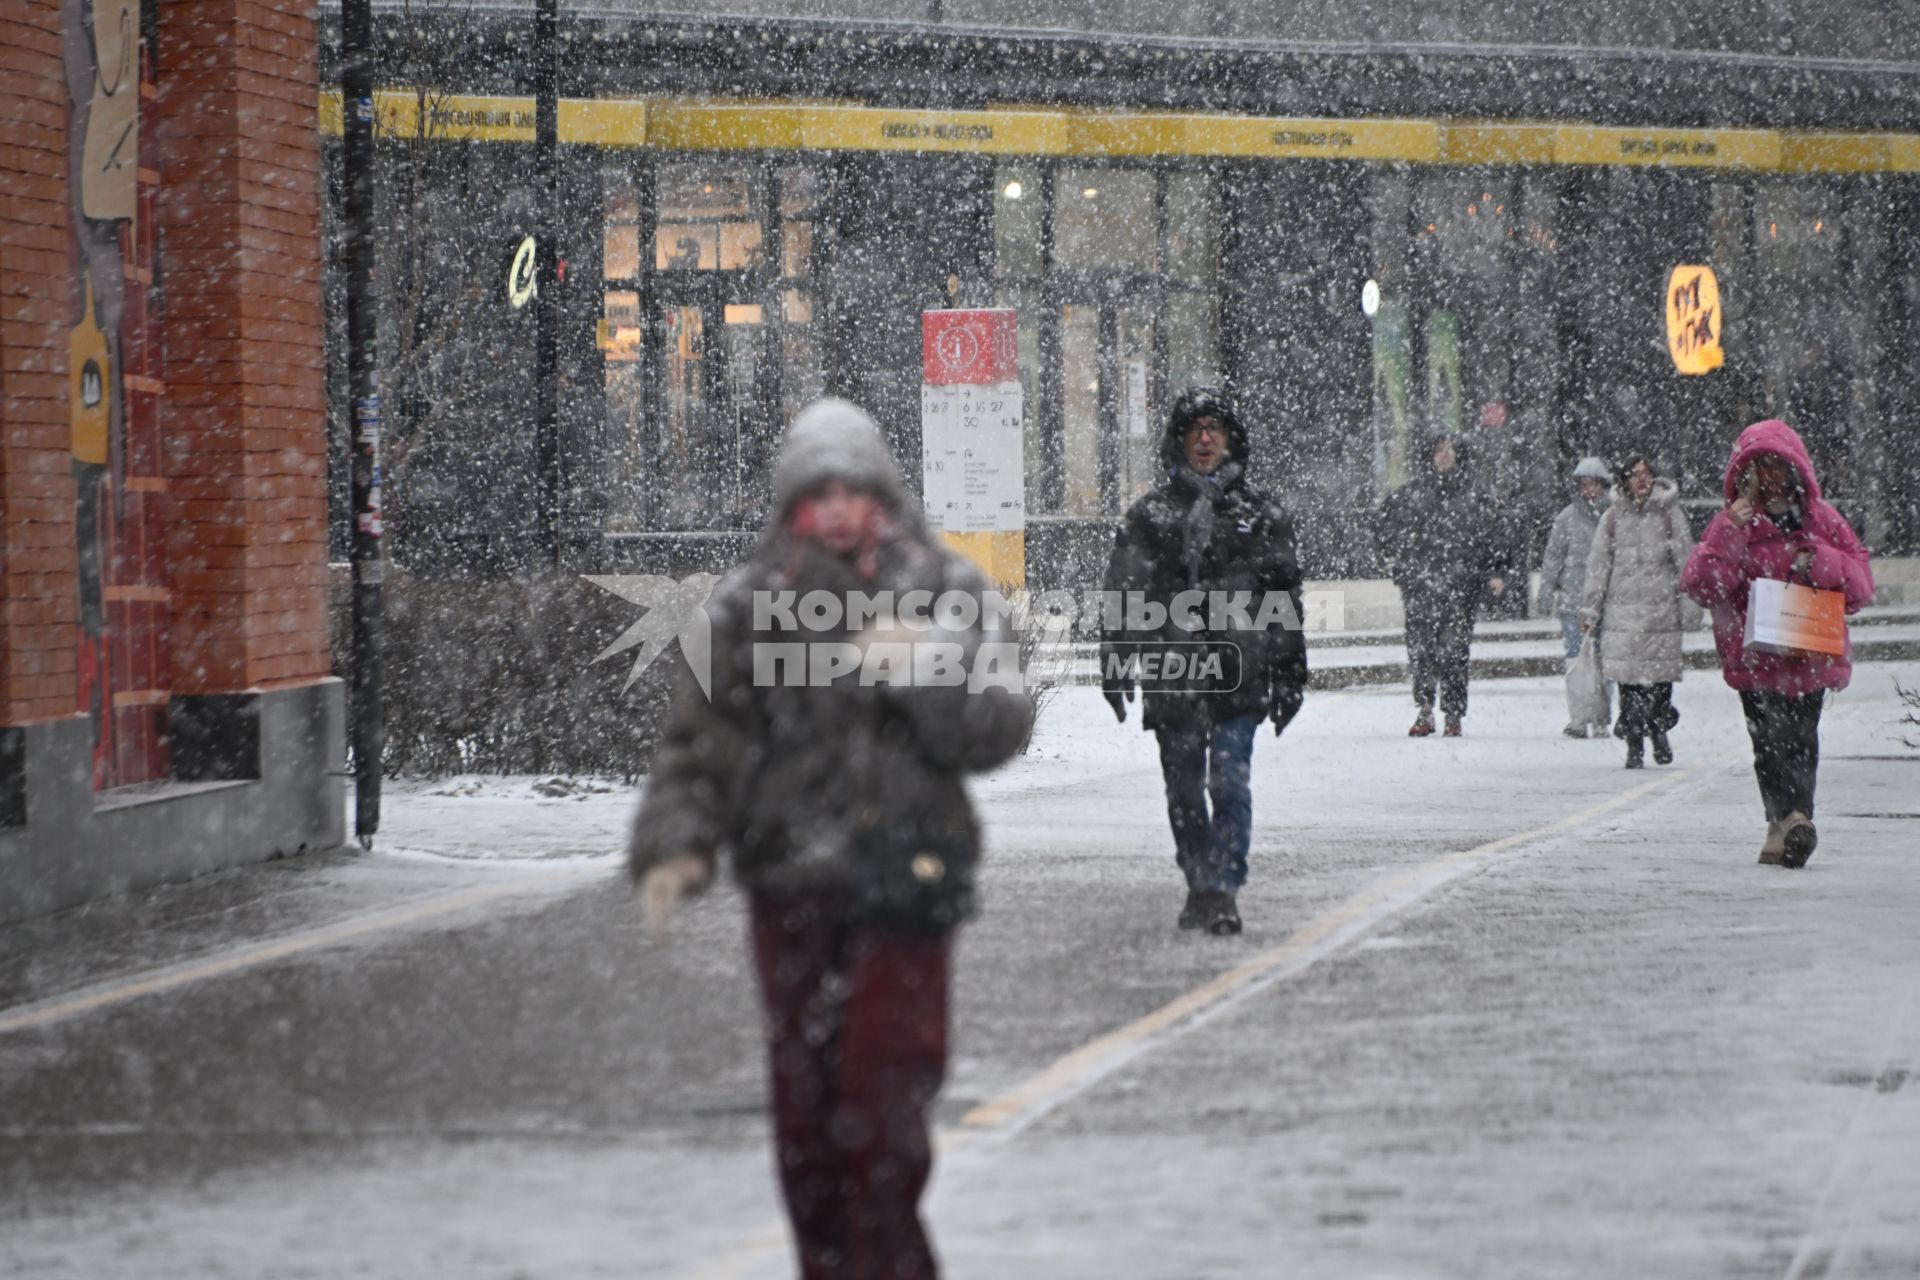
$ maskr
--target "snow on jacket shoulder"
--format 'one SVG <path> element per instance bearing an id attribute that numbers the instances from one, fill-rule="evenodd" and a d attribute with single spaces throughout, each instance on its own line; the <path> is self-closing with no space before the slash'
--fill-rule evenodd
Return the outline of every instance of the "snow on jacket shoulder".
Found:
<path id="1" fill-rule="evenodd" d="M 1818 479 L 1800 436 L 1782 421 L 1765 419 L 1746 428 L 1735 443 L 1723 479 L 1723 493 L 1728 504 L 1736 499 L 1741 475 L 1762 455 L 1775 454 L 1791 462 L 1800 481 L 1801 526 L 1790 534 L 1760 512 L 1742 529 L 1721 512 L 1708 524 L 1682 575 L 1681 588 L 1712 612 L 1716 646 L 1725 680 L 1732 688 L 1798 695 L 1821 689 L 1845 689 L 1851 677 L 1851 640 L 1841 656 L 1764 653 L 1745 649 L 1744 633 L 1751 582 L 1763 578 L 1790 580 L 1794 558 L 1803 550 L 1811 553 L 1811 566 L 1804 585 L 1842 592 L 1848 614 L 1870 603 L 1874 594 L 1869 554 L 1847 522 L 1822 496 Z"/>

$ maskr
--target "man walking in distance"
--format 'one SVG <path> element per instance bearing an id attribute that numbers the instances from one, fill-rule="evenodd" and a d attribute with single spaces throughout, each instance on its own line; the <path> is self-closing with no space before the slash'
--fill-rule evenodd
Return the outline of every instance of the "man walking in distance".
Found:
<path id="1" fill-rule="evenodd" d="M 1122 723 L 1137 683 L 1143 689 L 1143 726 L 1157 735 L 1176 858 L 1189 888 L 1178 926 L 1226 936 L 1242 930 L 1235 896 L 1246 881 L 1251 832 L 1250 760 L 1255 732 L 1264 717 L 1281 733 L 1300 710 L 1308 673 L 1299 616 L 1301 583 L 1291 518 L 1247 482 L 1248 434 L 1220 392 L 1198 387 L 1176 398 L 1160 447 L 1166 478 L 1127 511 L 1110 560 L 1101 658 L 1104 695 Z"/>
<path id="2" fill-rule="evenodd" d="M 1390 495 L 1382 506 L 1380 538 L 1391 578 L 1399 589 L 1405 606 L 1407 648 L 1417 714 L 1408 736 L 1423 737 L 1433 734 L 1436 693 L 1445 719 L 1443 736 L 1460 737 L 1467 708 L 1471 636 L 1483 586 L 1494 597 L 1505 591 L 1505 579 L 1494 570 L 1496 527 L 1482 495 L 1472 483 L 1459 445 L 1445 434 L 1432 437 L 1418 473 Z"/>

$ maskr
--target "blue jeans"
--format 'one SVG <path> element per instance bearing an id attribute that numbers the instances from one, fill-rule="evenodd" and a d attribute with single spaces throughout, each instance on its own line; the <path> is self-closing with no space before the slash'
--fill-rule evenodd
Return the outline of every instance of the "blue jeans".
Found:
<path id="1" fill-rule="evenodd" d="M 1562 633 L 1565 656 L 1568 660 L 1577 658 L 1581 647 L 1582 635 L 1580 628 L 1580 619 L 1578 613 L 1562 612 L 1558 615 Z"/>
<path id="2" fill-rule="evenodd" d="M 1251 832 L 1250 758 L 1260 717 L 1249 715 L 1226 720 L 1208 732 L 1203 728 L 1159 728 L 1157 734 L 1177 863 L 1185 874 L 1190 889 L 1235 892 L 1246 883 Z"/>

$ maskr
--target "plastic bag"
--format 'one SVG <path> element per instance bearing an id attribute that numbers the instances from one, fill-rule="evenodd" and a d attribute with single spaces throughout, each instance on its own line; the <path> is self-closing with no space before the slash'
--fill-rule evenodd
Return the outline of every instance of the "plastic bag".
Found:
<path id="1" fill-rule="evenodd" d="M 1605 680 L 1594 635 L 1590 633 L 1583 637 L 1579 654 L 1565 676 L 1569 723 L 1576 725 L 1601 724 L 1609 720 L 1609 702 Z"/>

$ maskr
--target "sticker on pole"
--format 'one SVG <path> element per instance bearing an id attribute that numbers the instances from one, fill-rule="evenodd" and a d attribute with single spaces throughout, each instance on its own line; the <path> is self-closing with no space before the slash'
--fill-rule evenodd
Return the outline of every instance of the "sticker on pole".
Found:
<path id="1" fill-rule="evenodd" d="M 1017 317 L 1014 309 L 932 310 L 923 314 L 923 388 L 922 411 L 925 509 L 931 527 L 945 533 L 1024 531 L 1024 407 L 1017 360 Z"/>

